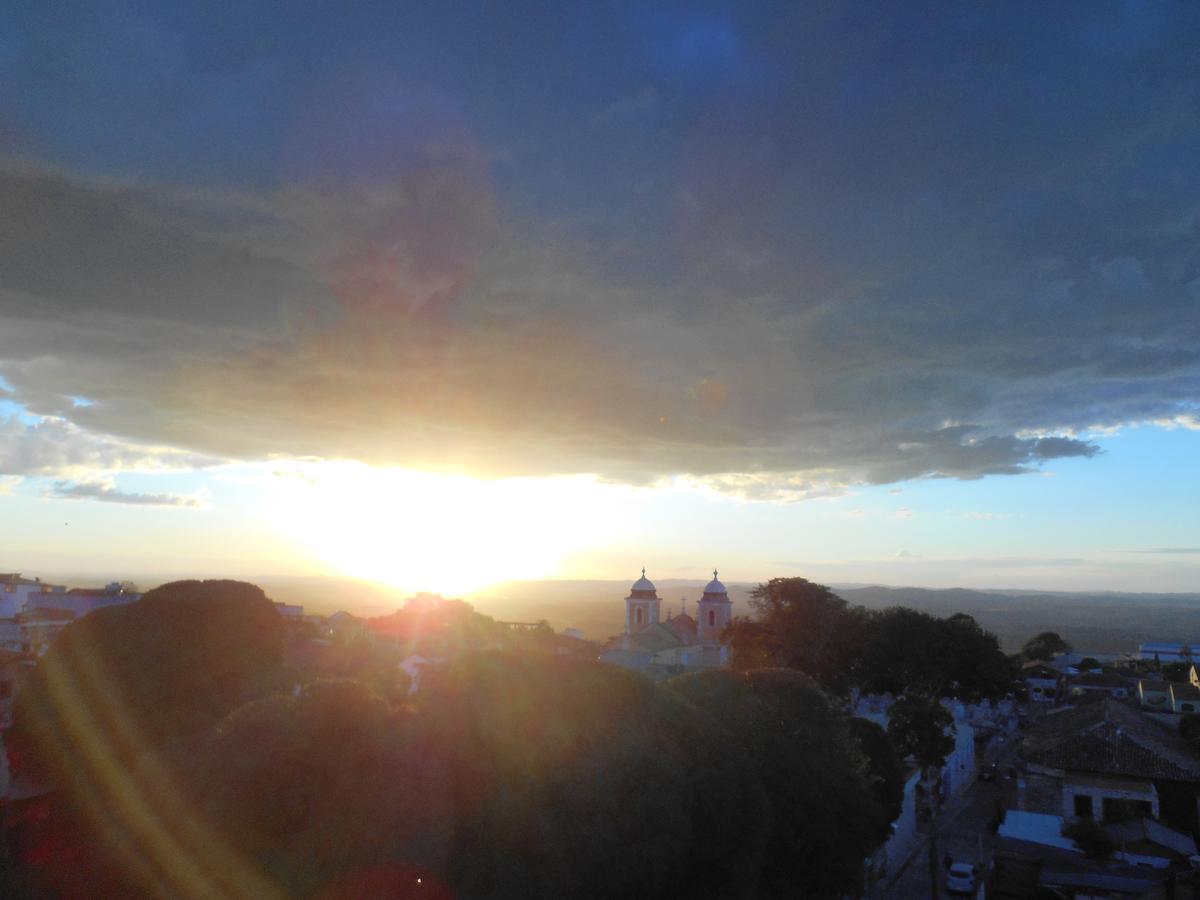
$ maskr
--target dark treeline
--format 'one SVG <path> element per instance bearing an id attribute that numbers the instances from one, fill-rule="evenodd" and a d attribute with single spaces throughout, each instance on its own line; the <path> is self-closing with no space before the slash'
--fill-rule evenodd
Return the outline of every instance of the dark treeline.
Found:
<path id="1" fill-rule="evenodd" d="M 847 687 L 986 695 L 1000 690 L 993 640 L 966 617 L 938 620 L 900 609 L 872 615 L 848 606 L 822 587 L 795 579 L 764 584 L 756 598 L 759 619 L 730 626 L 738 669 L 688 674 L 657 685 L 637 673 L 559 653 L 543 633 L 516 644 L 463 605 L 438 626 L 436 641 L 456 649 L 448 665 L 429 672 L 417 695 L 391 689 L 365 661 L 348 666 L 353 678 L 304 684 L 284 664 L 285 625 L 259 588 L 236 582 L 182 582 L 161 587 L 130 606 L 101 610 L 67 627 L 19 695 L 9 751 L 19 780 L 54 784 L 57 789 L 4 810 L 4 891 L 13 896 L 432 897 L 838 897 L 860 886 L 864 861 L 886 838 L 902 797 L 904 737 L 848 716 L 833 696 Z"/>
<path id="2" fill-rule="evenodd" d="M 1014 673 L 1013 662 L 1001 652 L 997 637 L 979 626 L 972 617 L 961 613 L 942 618 L 904 607 L 871 610 L 850 604 L 826 587 L 800 578 L 783 578 L 761 585 L 750 594 L 754 618 L 735 618 L 726 635 L 733 647 L 733 667 L 742 670 L 773 666 L 797 669 L 810 675 L 830 691 L 841 694 L 852 688 L 868 693 L 916 694 L 972 700 L 1002 697 L 1010 690 Z"/>

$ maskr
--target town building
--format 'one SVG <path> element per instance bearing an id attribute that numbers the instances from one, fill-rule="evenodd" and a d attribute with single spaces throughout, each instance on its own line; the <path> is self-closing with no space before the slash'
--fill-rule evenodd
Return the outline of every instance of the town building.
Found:
<path id="1" fill-rule="evenodd" d="M 66 587 L 43 582 L 38 578 L 25 578 L 19 573 L 0 573 L 0 619 L 12 619 L 29 605 L 40 606 L 53 605 L 45 602 L 41 595 L 47 593 L 62 593 L 66 591 Z"/>
<path id="2" fill-rule="evenodd" d="M 713 579 L 704 587 L 694 618 L 686 612 L 686 600 L 682 601 L 679 616 L 668 612 L 666 619 L 662 619 L 662 603 L 655 586 L 646 576 L 643 568 L 641 577 L 633 584 L 625 601 L 625 631 L 610 640 L 600 658 L 611 663 L 643 672 L 653 678 L 664 678 L 687 671 L 726 666 L 729 658 L 729 646 L 722 641 L 722 633 L 732 618 L 732 604 L 725 586 L 718 579 L 718 570 L 713 570 Z"/>
<path id="3" fill-rule="evenodd" d="M 1025 664 L 1022 668 L 1022 679 L 1025 683 L 1029 700 L 1036 702 L 1054 702 L 1060 697 L 1062 690 L 1063 674 L 1057 669 L 1041 661 L 1032 661 Z"/>
<path id="4" fill-rule="evenodd" d="M 1092 694 L 1100 694 L 1119 699 L 1126 699 L 1132 694 L 1132 680 L 1114 672 L 1089 672 L 1069 678 L 1068 693 L 1070 697 L 1077 698 Z"/>
<path id="5" fill-rule="evenodd" d="M 1135 814 L 1160 818 L 1188 832 L 1195 828 L 1200 784 L 1200 762 L 1177 731 L 1119 700 L 1106 696 L 1092 702 L 1047 713 L 1025 731 L 1020 750 L 1026 766 L 1018 782 L 1018 806 L 1022 811 L 1048 813 L 1066 818 L 1090 818 L 1103 824 Z"/>

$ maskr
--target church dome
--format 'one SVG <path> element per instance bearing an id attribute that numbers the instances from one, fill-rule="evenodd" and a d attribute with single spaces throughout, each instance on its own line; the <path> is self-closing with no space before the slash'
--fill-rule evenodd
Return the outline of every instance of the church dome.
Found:
<path id="1" fill-rule="evenodd" d="M 650 580 L 645 577 L 645 570 L 643 567 L 641 577 L 631 586 L 631 596 L 638 597 L 656 596 L 656 587 Z"/>
<path id="2" fill-rule="evenodd" d="M 728 600 L 727 588 L 717 578 L 717 570 L 713 569 L 713 579 L 705 586 L 702 599 L 711 600 Z"/>

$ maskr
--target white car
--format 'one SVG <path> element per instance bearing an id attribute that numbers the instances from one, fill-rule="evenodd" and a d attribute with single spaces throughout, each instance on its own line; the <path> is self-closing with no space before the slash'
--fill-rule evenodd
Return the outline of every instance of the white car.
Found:
<path id="1" fill-rule="evenodd" d="M 969 863 L 953 862 L 947 870 L 945 886 L 947 891 L 952 894 L 976 895 L 975 867 Z"/>

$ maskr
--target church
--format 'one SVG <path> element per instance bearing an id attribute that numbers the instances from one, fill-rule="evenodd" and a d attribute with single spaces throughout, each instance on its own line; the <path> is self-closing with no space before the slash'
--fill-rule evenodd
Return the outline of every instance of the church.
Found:
<path id="1" fill-rule="evenodd" d="M 690 671 L 726 666 L 730 648 L 721 642 L 721 633 L 732 617 L 732 605 L 725 587 L 718 579 L 716 569 L 697 604 L 695 619 L 687 613 L 685 598 L 677 616 L 668 610 L 664 621 L 656 587 L 647 577 L 643 568 L 641 577 L 633 584 L 625 601 L 625 633 L 611 638 L 600 658 L 621 666 L 638 670 L 657 680 Z"/>

